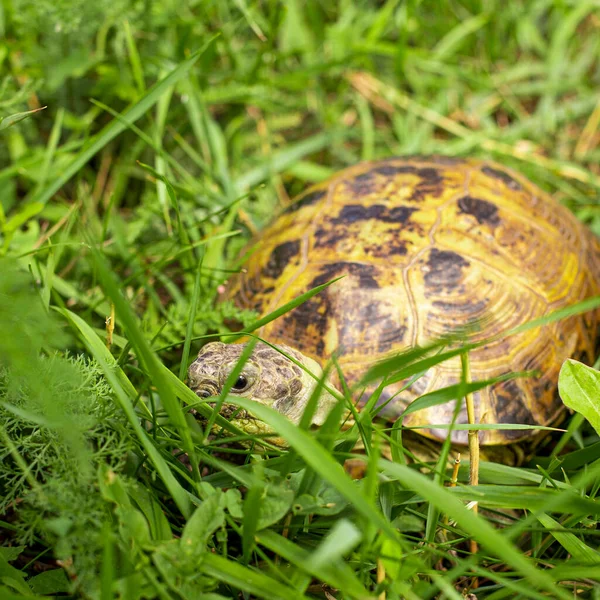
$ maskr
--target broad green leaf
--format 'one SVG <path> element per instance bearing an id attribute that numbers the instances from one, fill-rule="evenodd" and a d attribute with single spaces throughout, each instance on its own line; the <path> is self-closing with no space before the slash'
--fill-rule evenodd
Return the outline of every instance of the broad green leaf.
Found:
<path id="1" fill-rule="evenodd" d="M 294 492 L 290 487 L 287 480 L 276 482 L 268 482 L 265 484 L 257 527 L 258 530 L 266 528 L 282 519 L 291 509 L 294 498 Z"/>
<path id="2" fill-rule="evenodd" d="M 128 489 L 128 493 L 130 497 L 143 513 L 149 524 L 153 540 L 170 540 L 172 536 L 171 528 L 169 522 L 156 498 L 153 494 L 150 489 L 138 484 L 134 485 L 130 482 Z"/>
<path id="3" fill-rule="evenodd" d="M 206 551 L 206 546 L 211 535 L 219 528 L 223 526 L 225 517 L 222 500 L 222 491 L 216 490 L 213 494 L 209 495 L 195 511 L 184 528 L 180 542 L 182 550 L 187 554 L 196 556 Z"/>
<path id="4" fill-rule="evenodd" d="M 572 359 L 568 359 L 563 364 L 559 376 L 558 387 L 560 397 L 566 406 L 582 414 L 590 423 L 600 436 L 600 372 L 582 363 Z"/>
<path id="5" fill-rule="evenodd" d="M 140 511 L 130 506 L 128 507 L 121 506 L 116 509 L 119 519 L 119 530 L 122 538 L 128 547 L 146 547 L 149 543 L 151 539 L 150 531 L 148 523 L 146 519 Z"/>
<path id="6" fill-rule="evenodd" d="M 35 593 L 46 595 L 65 593 L 69 591 L 71 584 L 64 570 L 62 569 L 54 569 L 37 574 L 28 580 L 28 584 Z"/>
<path id="7" fill-rule="evenodd" d="M 34 595 L 30 593 L 17 593 L 12 589 L 3 585 L 0 585 L 0 597 L 3 600 L 48 600 L 48 596 L 44 596 Z"/>
<path id="8" fill-rule="evenodd" d="M 225 506 L 232 517 L 237 520 L 241 520 L 243 517 L 243 505 L 241 493 L 238 488 L 231 488 L 226 491 L 224 495 L 225 501 Z"/>
<path id="9" fill-rule="evenodd" d="M 119 507 L 131 507 L 131 502 L 124 481 L 121 476 L 107 466 L 99 469 L 98 478 L 98 483 L 100 492 L 105 500 L 115 503 Z"/>
<path id="10" fill-rule="evenodd" d="M 297 515 L 306 515 L 311 514 L 332 516 L 338 514 L 348 506 L 348 501 L 335 489 L 328 485 L 316 495 L 303 494 L 296 498 L 293 505 L 293 512 Z"/>
<path id="11" fill-rule="evenodd" d="M 14 580 L 24 580 L 26 576 L 24 572 L 10 565 L 4 557 L 0 555 L 0 578 L 10 578 Z"/>
<path id="12" fill-rule="evenodd" d="M 0 547 L 0 557 L 9 562 L 17 559 L 21 553 L 25 550 L 26 546 L 16 546 L 12 547 Z"/>

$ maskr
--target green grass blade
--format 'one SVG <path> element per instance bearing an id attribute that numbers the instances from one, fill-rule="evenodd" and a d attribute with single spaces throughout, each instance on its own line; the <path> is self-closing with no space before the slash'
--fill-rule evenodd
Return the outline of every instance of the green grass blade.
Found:
<path id="1" fill-rule="evenodd" d="M 58 177 L 32 198 L 30 202 L 36 202 L 44 204 L 88 162 L 92 157 L 118 135 L 126 129 L 126 123 L 133 123 L 148 111 L 170 87 L 183 78 L 202 55 L 212 44 L 216 38 L 216 35 L 207 42 L 187 59 L 181 63 L 166 76 L 151 87 L 141 99 L 123 113 L 123 121 L 113 121 L 103 128 L 76 156 L 70 164 L 66 166 Z"/>
<path id="2" fill-rule="evenodd" d="M 218 399 L 215 405 L 213 412 L 209 417 L 205 430 L 205 441 L 212 430 L 216 415 L 218 415 L 232 387 L 241 373 L 244 366 L 250 357 L 255 347 L 258 342 L 258 338 L 252 338 L 247 344 L 243 350 L 235 366 L 228 375 L 226 380 L 223 385 Z"/>
<path id="3" fill-rule="evenodd" d="M 242 541 L 243 561 L 245 565 L 249 564 L 251 554 L 255 544 L 255 537 L 258 527 L 264 489 L 264 484 L 259 462 L 258 462 L 255 481 L 248 491 L 244 499 L 243 508 L 242 535 Z"/>
<path id="4" fill-rule="evenodd" d="M 369 369 L 362 379 L 362 384 L 381 379 L 393 372 L 397 371 L 425 357 L 429 354 L 446 346 L 449 342 L 446 340 L 438 340 L 437 342 L 421 347 L 412 348 L 388 359 L 379 362 Z"/>
<path id="5" fill-rule="evenodd" d="M 187 424 L 181 407 L 171 386 L 165 377 L 161 368 L 161 364 L 143 335 L 136 318 L 127 300 L 123 297 L 117 281 L 101 254 L 92 246 L 92 254 L 98 277 L 108 295 L 113 301 L 118 319 L 123 325 L 129 341 L 132 345 L 138 357 L 145 366 L 160 395 L 161 401 L 167 413 L 172 424 L 176 429 L 181 437 L 183 448 L 188 455 L 195 473 L 196 478 L 200 478 L 197 472 L 197 462 L 189 428 Z"/>
<path id="6" fill-rule="evenodd" d="M 474 486 L 448 488 L 451 494 L 466 501 L 476 501 L 483 505 L 491 508 L 514 509 L 520 509 L 533 511 L 546 510 L 551 502 L 553 511 L 569 514 L 589 515 L 600 516 L 600 502 L 577 495 L 574 490 L 570 493 L 561 492 L 547 488 L 521 487 L 497 485 L 480 485 Z"/>
<path id="7" fill-rule="evenodd" d="M 214 423 L 228 431 L 234 436 L 247 437 L 245 433 L 237 428 L 221 416 L 217 414 L 215 416 L 215 411 L 210 407 L 207 401 L 199 401 L 198 397 L 182 380 L 163 365 L 159 365 L 164 377 L 171 387 L 175 395 L 186 404 L 192 406 L 202 416 L 207 419 L 214 415 Z"/>
<path id="8" fill-rule="evenodd" d="M 354 548 L 361 540 L 363 536 L 358 528 L 348 520 L 344 519 L 339 519 L 334 525 L 316 550 L 311 553 L 310 560 L 316 567 L 325 566 L 340 559 Z"/>
<path id="9" fill-rule="evenodd" d="M 48 107 L 41 107 L 33 110 L 17 113 L 0 119 L 0 131 L 3 131 L 36 113 L 43 110 Z"/>
<path id="10" fill-rule="evenodd" d="M 464 20 L 458 25 L 447 33 L 436 45 L 432 54 L 432 58 L 439 60 L 445 59 L 450 55 L 454 53 L 466 37 L 474 33 L 486 25 L 491 17 L 487 14 L 483 13 Z"/>
<path id="11" fill-rule="evenodd" d="M 251 569 L 240 564 L 226 559 L 216 554 L 206 553 L 201 565 L 200 570 L 208 575 L 249 594 L 268 600 L 309 600 L 306 596 L 296 590 L 261 572 Z"/>
<path id="12" fill-rule="evenodd" d="M 274 152 L 269 161 L 264 164 L 254 168 L 239 177 L 233 182 L 234 188 L 239 193 L 243 192 L 255 186 L 266 179 L 271 175 L 282 171 L 288 166 L 293 164 L 303 157 L 323 149 L 330 145 L 333 137 L 330 133 L 321 133 L 295 144 L 291 144 L 286 148 L 277 152 Z"/>
<path id="13" fill-rule="evenodd" d="M 193 335 L 194 322 L 196 318 L 196 313 L 200 295 L 202 266 L 202 261 L 200 260 L 197 265 L 196 274 L 192 296 L 190 300 L 188 318 L 186 326 L 186 332 L 180 367 L 179 374 L 179 379 L 183 381 L 186 378 L 188 366 L 191 343 Z"/>
<path id="14" fill-rule="evenodd" d="M 583 301 L 553 312 L 551 314 L 529 321 L 510 330 L 499 337 L 503 337 L 524 332 L 551 323 L 573 316 L 594 310 L 600 307 L 600 296 L 589 298 Z"/>
<path id="15" fill-rule="evenodd" d="M 327 563 L 313 561 L 314 556 L 305 549 L 286 538 L 271 530 L 263 530 L 257 534 L 257 542 L 299 568 L 306 573 L 321 580 L 338 589 L 343 593 L 355 598 L 363 598 L 369 596 L 369 592 L 364 587 L 352 570 L 343 560 L 333 560 Z"/>
<path id="16" fill-rule="evenodd" d="M 386 379 L 386 383 L 390 384 L 401 381 L 428 369 L 454 357 L 458 356 L 473 348 L 475 345 L 466 345 L 459 348 L 436 354 L 433 356 L 424 358 L 404 367 L 404 357 L 396 357 L 378 364 L 367 372 L 362 380 L 361 385 L 363 385 L 379 378 L 381 372 L 385 373 Z"/>
<path id="17" fill-rule="evenodd" d="M 445 403 L 456 399 L 462 397 L 466 394 L 475 392 L 502 381 L 510 380 L 521 377 L 530 377 L 535 375 L 536 371 L 524 371 L 494 378 L 487 380 L 470 383 L 462 383 L 445 387 L 423 395 L 413 401 L 401 415 L 404 416 L 423 409 Z"/>
<path id="18" fill-rule="evenodd" d="M 145 87 L 142 63 L 139 52 L 138 52 L 129 22 L 125 19 L 122 25 L 125 36 L 125 39 L 129 56 L 130 64 L 131 69 L 137 90 L 140 95 L 144 93 Z"/>
<path id="19" fill-rule="evenodd" d="M 546 514 L 538 513 L 536 518 L 549 532 L 571 555 L 574 561 L 584 564 L 600 565 L 600 553 L 583 542 L 574 534 L 567 531 L 561 531 L 562 527 L 561 524 Z"/>

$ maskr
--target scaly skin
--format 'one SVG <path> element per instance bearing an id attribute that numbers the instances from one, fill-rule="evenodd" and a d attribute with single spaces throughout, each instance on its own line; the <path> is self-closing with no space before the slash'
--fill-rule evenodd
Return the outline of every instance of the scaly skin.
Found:
<path id="1" fill-rule="evenodd" d="M 307 403 L 322 373 L 321 367 L 313 360 L 286 346 L 278 346 L 280 352 L 259 341 L 241 372 L 240 377 L 230 390 L 231 394 L 249 398 L 277 410 L 295 424 L 299 423 Z M 204 346 L 188 371 L 188 386 L 200 397 L 218 396 L 231 372 L 240 358 L 246 344 L 224 344 L 220 342 L 213 342 Z M 259 435 L 272 432 L 266 425 L 235 405 L 224 404 L 221 411 L 225 416 L 236 415 L 231 421 L 234 425 L 250 434 Z M 324 389 L 313 419 L 313 425 L 321 426 L 337 399 Z M 287 358 L 282 352 L 289 355 L 305 367 L 304 370 Z M 269 439 L 274 443 L 285 445 L 282 439 Z"/>

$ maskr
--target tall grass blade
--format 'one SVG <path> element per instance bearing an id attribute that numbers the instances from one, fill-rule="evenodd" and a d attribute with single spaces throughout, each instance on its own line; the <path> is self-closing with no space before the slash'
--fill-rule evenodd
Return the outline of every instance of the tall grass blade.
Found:
<path id="1" fill-rule="evenodd" d="M 44 204 L 74 176 L 92 157 L 112 140 L 126 129 L 126 124 L 118 121 L 113 121 L 105 127 L 80 151 L 69 165 L 68 164 L 57 178 L 31 198 L 31 202 L 36 202 Z M 148 111 L 170 87 L 183 78 L 202 55 L 214 42 L 217 36 L 214 36 L 188 58 L 181 63 L 166 76 L 151 87 L 141 99 L 123 113 L 123 121 L 133 123 Z"/>
<path id="2" fill-rule="evenodd" d="M 249 594 L 268 600 L 308 600 L 308 597 L 295 589 L 282 583 L 266 574 L 244 566 L 215 554 L 207 553 L 202 562 L 200 570 L 208 575 Z"/>

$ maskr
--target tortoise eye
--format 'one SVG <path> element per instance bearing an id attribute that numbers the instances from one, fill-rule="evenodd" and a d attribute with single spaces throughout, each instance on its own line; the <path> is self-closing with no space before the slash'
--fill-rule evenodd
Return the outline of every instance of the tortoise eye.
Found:
<path id="1" fill-rule="evenodd" d="M 233 384 L 232 389 L 238 391 L 244 391 L 248 386 L 248 380 L 246 376 L 244 375 L 239 375 L 235 383 Z"/>
<path id="2" fill-rule="evenodd" d="M 230 391 L 233 393 L 243 393 L 248 391 L 259 379 L 260 374 L 258 368 L 251 363 L 247 363 L 243 368 L 242 372 L 238 376 L 231 386 Z M 233 362 L 223 366 L 220 373 L 220 385 L 221 389 L 226 385 L 227 381 L 230 376 L 232 371 L 236 368 L 237 364 Z"/>

